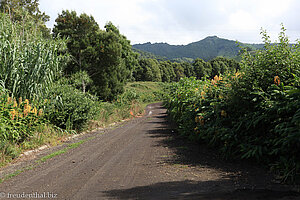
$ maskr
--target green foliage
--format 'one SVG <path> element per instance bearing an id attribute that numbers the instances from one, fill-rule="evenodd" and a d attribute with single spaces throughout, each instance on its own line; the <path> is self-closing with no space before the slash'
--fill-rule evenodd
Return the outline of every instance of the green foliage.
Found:
<path id="1" fill-rule="evenodd" d="M 6 155 L 5 156 L 12 158 L 10 159 L 14 159 L 18 157 L 20 153 L 19 149 L 16 146 L 16 145 L 11 142 L 7 140 L 0 140 L 0 149 L 1 153 L 0 156 Z M 3 155 L 1 155 L 2 153 Z"/>
<path id="2" fill-rule="evenodd" d="M 37 126 L 44 122 L 42 118 L 42 113 L 35 101 L 33 104 L 30 104 L 29 100 L 22 101 L 22 99 L 17 100 L 9 96 L 7 92 L 0 92 L 0 140 L 10 141 L 13 142 L 18 143 L 23 141 L 29 137 L 32 136 Z"/>
<path id="3" fill-rule="evenodd" d="M 57 39 L 50 40 L 43 38 L 40 32 L 32 29 L 33 24 L 32 20 L 24 24 L 16 23 L 18 22 L 13 23 L 6 14 L 0 13 L 0 79 L 4 86 L 14 97 L 33 98 L 41 98 L 47 91 L 50 86 L 55 79 L 60 76 L 61 70 L 67 57 L 59 55 L 58 52 L 64 50 L 65 44 L 63 40 Z"/>
<path id="4" fill-rule="evenodd" d="M 43 12 L 43 14 L 39 9 L 39 0 L 1 0 L 0 4 L 0 8 L 4 13 L 8 13 L 9 14 L 12 21 L 22 21 L 23 19 L 23 15 L 19 12 L 23 9 L 29 13 L 35 20 L 35 22 L 41 21 L 45 22 L 49 21 L 49 19 L 50 17 Z"/>
<path id="5" fill-rule="evenodd" d="M 39 10 L 39 1 L 37 0 L 1 0 L 0 3 L 0 12 L 6 13 L 10 18 L 12 22 L 18 22 L 22 23 L 26 22 L 31 21 L 34 23 L 34 27 L 38 29 L 42 34 L 45 37 L 49 38 L 50 36 L 50 29 L 47 28 L 45 24 L 50 18 L 49 16 Z"/>
<path id="6" fill-rule="evenodd" d="M 88 69 L 91 64 L 89 58 L 90 54 L 94 54 L 93 44 L 97 37 L 97 32 L 99 31 L 99 27 L 97 23 L 93 17 L 86 14 L 81 14 L 79 17 L 75 11 L 62 11 L 56 19 L 56 25 L 54 25 L 53 32 L 54 37 L 60 36 L 63 37 L 68 38 L 67 43 L 68 50 L 72 57 L 72 58 L 64 70 L 66 74 L 70 74 L 75 73 L 79 71 L 83 71 Z"/>
<path id="7" fill-rule="evenodd" d="M 138 53 L 139 57 L 139 59 L 154 59 L 158 61 L 166 61 L 169 60 L 165 57 L 163 57 L 156 55 L 153 54 L 145 51 L 139 50 L 141 49 L 132 48 L 133 51 L 137 53 Z"/>
<path id="8" fill-rule="evenodd" d="M 133 83 L 128 83 L 125 88 L 125 92 L 122 94 L 118 96 L 118 101 L 124 103 L 128 103 L 126 104 L 133 102 L 133 101 L 141 103 L 150 103 L 163 100 L 164 96 L 165 92 L 164 94 L 166 84 L 158 82 L 131 82 Z"/>
<path id="9" fill-rule="evenodd" d="M 209 64 L 211 72 L 209 76 L 212 78 L 216 75 L 225 74 L 229 73 L 230 72 L 234 73 L 235 72 L 240 69 L 240 64 L 236 61 L 232 59 L 227 59 L 223 57 L 217 57 L 209 61 Z M 207 68 L 209 68 L 208 66 Z"/>
<path id="10" fill-rule="evenodd" d="M 175 75 L 175 80 L 178 81 L 182 78 L 185 77 L 184 70 L 184 69 L 181 65 L 180 63 L 176 63 L 176 62 L 172 64 L 173 66 L 174 71 Z"/>
<path id="11" fill-rule="evenodd" d="M 197 58 L 193 63 L 194 71 L 197 79 L 201 79 L 202 77 L 206 77 L 211 75 L 211 71 L 212 71 L 210 63 L 206 63 L 204 60 Z"/>
<path id="12" fill-rule="evenodd" d="M 160 67 L 162 79 L 163 82 L 170 82 L 175 81 L 176 74 L 175 74 L 173 66 L 171 62 L 169 61 L 162 61 L 164 62 L 160 62 Z"/>
<path id="13" fill-rule="evenodd" d="M 240 72 L 229 74 L 223 77 L 215 76 L 213 80 L 198 80 L 194 78 L 184 79 L 173 85 L 167 103 L 168 111 L 178 125 L 182 133 L 195 140 L 204 141 L 218 148 L 225 158 L 252 159 L 269 166 L 278 174 L 283 181 L 291 180 L 295 181 L 300 176 L 300 153 L 299 149 L 300 133 L 300 90 L 299 80 L 300 74 L 299 49 L 298 45 L 292 47 L 288 44 L 288 40 L 284 33 L 285 29 L 283 27 L 279 37 L 279 43 L 273 44 L 269 42 L 267 34 L 263 31 L 263 38 L 265 42 L 264 50 L 260 50 L 255 54 L 250 54 L 246 50 L 242 60 L 242 68 Z M 218 63 L 219 67 L 213 66 L 212 69 L 219 69 L 222 73 L 222 67 L 219 59 Z M 211 64 L 215 65 L 215 60 Z"/>
<path id="14" fill-rule="evenodd" d="M 70 84 L 74 86 L 76 88 L 80 90 L 84 93 L 90 88 L 93 82 L 90 77 L 86 71 L 80 71 L 71 75 L 70 80 Z"/>
<path id="15" fill-rule="evenodd" d="M 134 69 L 133 74 L 134 80 L 139 81 L 158 81 L 169 82 L 178 81 L 184 77 L 190 77 L 194 76 L 199 79 L 206 77 L 213 77 L 220 74 L 224 73 L 233 72 L 237 71 L 240 67 L 238 62 L 232 59 L 225 58 L 221 57 L 218 57 L 208 62 L 206 62 L 200 58 L 195 59 L 193 63 L 185 62 L 158 61 L 154 59 L 149 59 L 141 58 L 139 61 L 139 66 Z"/>
<path id="16" fill-rule="evenodd" d="M 132 72 L 137 63 L 137 54 L 133 52 L 129 40 L 127 40 L 125 36 L 121 35 L 117 27 L 116 27 L 110 22 L 105 25 L 105 30 L 101 30 L 92 16 L 87 16 L 85 13 L 78 16 L 76 12 L 63 11 L 56 20 L 57 24 L 53 29 L 54 35 L 61 35 L 68 38 L 68 48 L 73 58 L 65 70 L 68 75 L 80 71 L 86 71 L 92 80 L 90 91 L 97 95 L 104 100 L 114 100 L 118 94 L 122 93 L 127 80 L 132 80 Z"/>
<path id="17" fill-rule="evenodd" d="M 152 59 L 140 59 L 139 64 L 140 67 L 136 70 L 135 76 L 135 80 L 140 81 L 149 81 L 160 82 L 162 81 L 160 67 L 159 68 L 159 64 L 156 60 Z"/>
<path id="18" fill-rule="evenodd" d="M 243 61 L 241 65 L 247 75 L 245 82 L 246 81 L 251 82 L 255 81 L 252 86 L 261 88 L 265 91 L 267 90 L 270 84 L 274 83 L 274 77 L 278 76 L 282 82 L 289 85 L 295 82 L 295 75 L 299 76 L 300 70 L 300 59 L 299 44 L 291 46 L 288 41 L 288 39 L 285 34 L 285 30 L 282 26 L 282 31 L 279 35 L 279 41 L 275 44 L 271 44 L 271 41 L 269 41 L 269 37 L 266 32 L 262 30 L 263 40 L 264 38 L 265 45 L 263 50 L 258 50 L 256 54 L 252 55 L 247 52 L 244 55 Z"/>
<path id="19" fill-rule="evenodd" d="M 53 124 L 61 128 L 69 130 L 75 129 L 76 130 L 82 130 L 85 126 L 88 121 L 93 118 L 93 114 L 95 114 L 96 110 L 97 103 L 93 97 L 87 93 L 84 93 L 68 84 L 59 82 L 53 86 L 48 94 L 48 100 L 45 100 L 48 102 L 45 107 L 45 117 Z"/>
<path id="20" fill-rule="evenodd" d="M 103 99 L 108 100 L 112 100 L 116 99 L 117 95 L 122 93 L 127 80 L 131 79 L 132 73 L 134 67 L 137 63 L 137 55 L 131 49 L 130 42 L 126 38 L 126 37 L 120 34 L 118 29 L 111 23 L 108 23 L 105 27 L 107 31 L 101 31 L 95 46 L 96 57 L 92 57 L 91 60 L 95 60 L 95 61 L 89 72 L 94 83 L 94 91 Z"/>
<path id="21" fill-rule="evenodd" d="M 186 77 L 189 77 L 196 76 L 196 72 L 195 71 L 194 65 L 189 62 L 180 62 L 181 65 L 184 70 L 184 73 Z"/>

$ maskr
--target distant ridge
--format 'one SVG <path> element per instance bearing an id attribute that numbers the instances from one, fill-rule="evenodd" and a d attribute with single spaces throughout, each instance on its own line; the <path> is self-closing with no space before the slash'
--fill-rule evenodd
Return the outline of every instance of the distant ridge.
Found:
<path id="1" fill-rule="evenodd" d="M 148 52 L 161 57 L 164 57 L 170 60 L 182 59 L 183 60 L 201 58 L 206 61 L 207 61 L 219 56 L 230 58 L 237 58 L 240 50 L 240 48 L 236 41 L 220 38 L 216 36 L 209 36 L 202 40 L 185 45 L 171 45 L 167 43 L 150 43 L 150 42 L 142 44 L 137 44 L 133 45 L 133 48 L 138 49 L 142 51 Z M 254 50 L 258 48 L 262 48 L 264 46 L 261 44 L 241 44 L 240 45 L 249 47 L 250 49 Z"/>

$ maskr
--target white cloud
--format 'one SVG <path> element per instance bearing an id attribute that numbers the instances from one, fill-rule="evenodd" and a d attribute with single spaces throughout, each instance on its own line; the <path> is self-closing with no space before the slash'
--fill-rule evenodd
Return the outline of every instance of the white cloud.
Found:
<path id="1" fill-rule="evenodd" d="M 106 22 L 111 21 L 120 28 L 121 33 L 127 36 L 133 43 L 154 42 L 167 42 L 173 44 L 184 44 L 202 39 L 207 36 L 214 35 L 244 42 L 261 42 L 259 33 L 261 27 L 267 29 L 271 36 L 277 36 L 280 29 L 280 23 L 284 23 L 288 30 L 287 34 L 291 33 L 291 40 L 295 40 L 300 33 L 300 28 L 298 24 L 300 2 L 295 0 L 200 0 L 125 0 L 87 0 L 83 1 L 79 0 L 40 0 L 40 4 L 41 9 L 51 16 L 51 21 L 48 25 L 52 27 L 57 16 L 64 9 L 75 10 L 79 14 L 83 12 L 94 16 L 100 27 L 104 26 Z"/>
<path id="2" fill-rule="evenodd" d="M 259 28 L 259 26 L 256 20 L 255 16 L 252 15 L 248 12 L 241 10 L 237 11 L 237 12 L 230 14 L 228 25 L 230 28 L 231 26 L 233 30 L 246 31 L 248 30 L 249 31 Z"/>

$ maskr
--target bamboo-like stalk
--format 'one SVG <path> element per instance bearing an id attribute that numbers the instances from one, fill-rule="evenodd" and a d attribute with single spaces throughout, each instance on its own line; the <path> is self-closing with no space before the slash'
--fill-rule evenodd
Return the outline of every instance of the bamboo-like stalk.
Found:
<path id="1" fill-rule="evenodd" d="M 65 41 L 61 39 L 46 39 L 42 37 L 42 34 L 37 31 L 31 29 L 31 22 L 24 20 L 24 24 L 13 23 L 7 15 L 0 13 L 0 81 L 3 87 L 9 91 L 13 96 L 17 98 L 21 97 L 26 98 L 42 98 L 56 78 L 60 76 L 63 65 L 65 62 L 66 56 L 60 55 L 60 52 L 66 48 Z"/>

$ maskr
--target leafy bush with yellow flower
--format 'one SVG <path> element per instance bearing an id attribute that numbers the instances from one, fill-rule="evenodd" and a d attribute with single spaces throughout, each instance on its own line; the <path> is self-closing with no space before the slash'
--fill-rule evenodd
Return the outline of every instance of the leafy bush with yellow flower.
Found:
<path id="1" fill-rule="evenodd" d="M 216 76 L 213 80 L 189 78 L 185 78 L 174 84 L 166 102 L 169 113 L 177 123 L 181 133 L 186 135 L 191 139 L 204 142 L 218 148 L 225 158 L 251 159 L 270 167 L 283 181 L 295 181 L 300 178 L 300 55 L 300 44 L 290 45 L 285 34 L 285 29 L 282 27 L 278 42 L 272 45 L 265 31 L 262 31 L 265 47 L 254 54 L 245 51 L 241 63 L 241 69 L 238 73 L 221 76 Z"/>
<path id="2" fill-rule="evenodd" d="M 28 99 L 22 100 L 22 98 L 17 99 L 13 98 L 6 92 L 2 91 L 0 94 L 0 140 L 8 140 L 12 142 L 18 143 L 23 141 L 34 133 L 35 129 L 39 124 L 43 123 L 43 110 L 36 107 L 36 103 L 28 101 Z"/>

